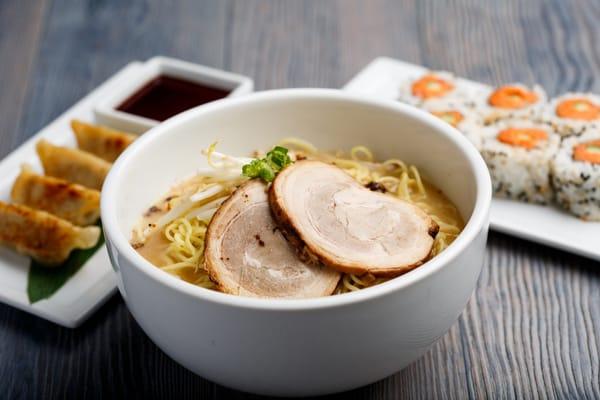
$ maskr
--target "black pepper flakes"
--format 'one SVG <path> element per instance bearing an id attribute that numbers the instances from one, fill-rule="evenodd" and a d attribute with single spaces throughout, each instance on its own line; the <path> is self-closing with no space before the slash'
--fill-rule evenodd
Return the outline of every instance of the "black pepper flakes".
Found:
<path id="1" fill-rule="evenodd" d="M 384 185 L 378 182 L 372 181 L 365 185 L 365 187 L 372 191 L 377 191 L 382 193 L 386 193 L 388 191 L 387 190 Z"/>
<path id="2" fill-rule="evenodd" d="M 148 217 L 157 212 L 161 211 L 162 210 L 158 207 L 153 205 L 144 213 L 144 216 Z"/>
<path id="3" fill-rule="evenodd" d="M 259 246 L 264 247 L 265 245 L 265 243 L 261 238 L 259 234 L 257 234 L 256 233 L 255 238 L 258 242 Z"/>

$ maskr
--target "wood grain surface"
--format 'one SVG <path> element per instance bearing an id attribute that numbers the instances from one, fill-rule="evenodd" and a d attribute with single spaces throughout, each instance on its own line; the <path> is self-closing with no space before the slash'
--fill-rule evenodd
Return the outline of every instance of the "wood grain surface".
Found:
<path id="1" fill-rule="evenodd" d="M 250 0 L 228 1 L 159 1 L 1 0 L 0 9 L 0 156 L 8 153 L 129 61 L 164 54 L 253 76 L 258 90 L 288 87 L 339 87 L 376 56 L 386 55 L 490 83 L 519 81 L 541 83 L 551 95 L 570 90 L 600 91 L 600 23 L 600 3 L 596 0 L 510 0 L 396 1 L 372 0 L 306 1 Z M 500 234 L 491 232 L 484 269 L 472 299 L 456 324 L 424 357 L 392 377 L 334 398 L 365 399 L 409 398 L 600 399 L 600 263 Z M 66 329 L 0 304 L 0 398 L 226 398 L 243 399 L 253 397 L 215 385 L 184 370 L 160 351 L 144 334 L 128 312 L 118 294 L 78 330 Z"/>

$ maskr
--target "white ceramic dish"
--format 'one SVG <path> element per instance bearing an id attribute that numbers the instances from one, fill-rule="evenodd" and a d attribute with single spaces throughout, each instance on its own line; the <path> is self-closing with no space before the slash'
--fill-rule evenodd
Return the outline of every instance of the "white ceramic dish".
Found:
<path id="1" fill-rule="evenodd" d="M 118 119 L 109 118 L 98 120 L 97 104 L 106 104 L 107 99 L 115 98 L 115 93 L 124 96 L 131 91 L 131 84 L 146 80 L 158 71 L 171 72 L 175 75 L 192 79 L 202 75 L 205 82 L 227 88 L 235 89 L 231 95 L 236 96 L 252 91 L 253 83 L 249 78 L 188 63 L 179 60 L 156 57 L 144 62 L 137 61 L 130 63 L 40 131 L 33 136 L 0 162 L 0 200 L 7 201 L 10 197 L 10 190 L 23 162 L 31 164 L 41 173 L 42 169 L 35 151 L 35 145 L 39 139 L 44 138 L 55 144 L 70 146 L 77 146 L 70 127 L 70 121 L 75 118 L 87 121 L 100 123 L 119 129 L 126 129 L 127 125 L 120 124 Z M 0 301 L 63 326 L 73 328 L 78 326 L 84 321 L 111 295 L 116 291 L 116 281 L 104 246 L 62 287 L 48 299 L 30 305 L 26 292 L 30 259 L 0 245 Z"/>
<path id="2" fill-rule="evenodd" d="M 133 316 L 153 341 L 174 360 L 203 377 L 239 390 L 270 395 L 314 395 L 343 391 L 373 382 L 398 371 L 423 354 L 457 319 L 473 290 L 482 266 L 488 227 L 491 186 L 484 162 L 474 148 L 452 128 L 420 110 L 394 102 L 365 99 L 339 91 L 316 89 L 295 89 L 259 93 L 242 98 L 218 101 L 189 111 L 165 122 L 147 133 L 123 153 L 108 176 L 102 194 L 102 214 L 110 257 L 118 274 L 118 285 Z M 187 283 L 160 270 L 141 257 L 129 244 L 131 230 L 144 210 L 178 181 L 207 164 L 199 151 L 217 139 L 222 152 L 244 155 L 258 148 L 267 148 L 289 134 L 304 138 L 324 149 L 347 149 L 358 143 L 370 146 L 380 158 L 398 157 L 415 164 L 455 202 L 468 222 L 463 232 L 447 250 L 422 266 L 396 279 L 372 288 L 344 295 L 304 300 L 285 300 L 244 298 L 206 290 Z"/>
<path id="3" fill-rule="evenodd" d="M 510 200 L 493 198 L 491 212 L 491 228 L 495 230 L 581 255 L 600 260 L 600 222 L 586 222 L 577 218 L 555 206 L 543 206 L 523 203 Z M 398 89 L 402 82 L 425 71 L 423 67 L 383 57 L 374 60 L 345 85 L 343 90 L 359 95 L 373 98 L 390 99 L 396 99 L 398 95 Z M 462 79 L 463 83 L 476 89 L 487 88 L 483 84 Z"/>
<path id="4" fill-rule="evenodd" d="M 97 104 L 94 110 L 97 119 L 100 123 L 130 132 L 141 133 L 159 124 L 159 121 L 116 110 L 117 107 L 151 80 L 161 75 L 166 75 L 212 86 L 230 91 L 229 97 L 235 97 L 253 92 L 253 82 L 249 77 L 180 60 L 161 56 L 157 56 L 150 59 L 143 64 L 136 75 L 122 85 L 114 90 Z"/>
<path id="5" fill-rule="evenodd" d="M 116 291 L 116 278 L 111 268 L 107 253 L 104 246 L 70 279 L 54 295 L 31 305 L 26 294 L 30 259 L 0 245 L 0 301 L 63 326 L 73 328 L 78 326 L 86 319 L 109 297 Z M 20 170 L 21 164 L 29 163 L 42 173 L 42 168 L 35 150 L 36 141 L 44 138 L 56 144 L 76 147 L 75 139 L 69 126 L 71 119 L 76 118 L 87 121 L 93 121 L 93 106 L 97 101 L 128 81 L 137 74 L 142 64 L 137 61 L 129 64 L 32 137 L 0 162 L 0 199 L 8 202 L 13 183 Z"/>

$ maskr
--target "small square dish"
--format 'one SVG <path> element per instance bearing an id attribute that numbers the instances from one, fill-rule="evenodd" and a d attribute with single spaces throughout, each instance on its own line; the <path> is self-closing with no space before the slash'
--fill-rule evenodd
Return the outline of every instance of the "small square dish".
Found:
<path id="1" fill-rule="evenodd" d="M 99 123 L 134 133 L 142 133 L 170 117 L 193 107 L 212 101 L 227 97 L 235 97 L 253 92 L 253 81 L 249 77 L 167 57 L 158 56 L 146 61 L 132 78 L 114 91 L 108 96 L 100 100 L 94 108 L 94 115 Z"/>

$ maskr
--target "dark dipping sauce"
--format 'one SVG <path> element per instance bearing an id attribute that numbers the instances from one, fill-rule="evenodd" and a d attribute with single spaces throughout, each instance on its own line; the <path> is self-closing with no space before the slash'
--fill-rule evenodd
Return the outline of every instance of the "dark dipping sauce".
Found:
<path id="1" fill-rule="evenodd" d="M 136 115 L 160 121 L 163 121 L 175 115 L 194 107 L 216 100 L 223 98 L 229 95 L 230 91 L 177 78 L 161 75 L 148 83 L 117 107 L 117 110 Z"/>

